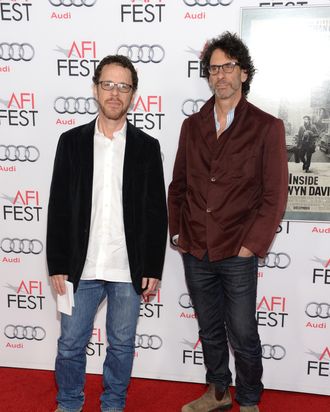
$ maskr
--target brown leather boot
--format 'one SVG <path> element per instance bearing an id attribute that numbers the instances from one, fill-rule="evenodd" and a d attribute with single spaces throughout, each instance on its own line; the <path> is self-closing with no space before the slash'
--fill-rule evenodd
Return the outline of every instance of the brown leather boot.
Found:
<path id="1" fill-rule="evenodd" d="M 210 384 L 206 393 L 204 393 L 201 397 L 196 400 L 189 403 L 183 406 L 181 412 L 207 412 L 227 410 L 232 407 L 232 401 L 230 393 L 228 388 L 223 392 L 221 392 L 216 389 L 214 384 Z"/>
<path id="2" fill-rule="evenodd" d="M 240 412 L 259 412 L 259 409 L 257 405 L 254 405 L 250 406 L 240 406 Z"/>

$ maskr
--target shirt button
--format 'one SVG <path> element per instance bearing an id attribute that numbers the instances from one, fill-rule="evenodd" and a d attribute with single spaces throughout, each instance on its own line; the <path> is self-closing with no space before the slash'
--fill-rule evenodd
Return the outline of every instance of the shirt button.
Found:
<path id="1" fill-rule="evenodd" d="M 216 180 L 216 178 L 215 177 L 211 177 L 210 181 L 211 179 L 211 182 L 215 182 Z"/>
<path id="2" fill-rule="evenodd" d="M 207 208 L 206 211 L 207 213 L 211 213 L 211 209 L 209 208 Z"/>

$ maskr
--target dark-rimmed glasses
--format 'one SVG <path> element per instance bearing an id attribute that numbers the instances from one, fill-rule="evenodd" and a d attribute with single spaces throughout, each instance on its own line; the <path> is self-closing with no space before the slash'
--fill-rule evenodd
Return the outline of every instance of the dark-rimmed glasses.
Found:
<path id="1" fill-rule="evenodd" d="M 208 67 L 208 71 L 211 75 L 215 75 L 219 73 L 219 72 L 222 67 L 223 72 L 226 73 L 232 73 L 235 67 L 241 65 L 237 62 L 230 62 L 220 65 L 211 65 Z"/>
<path id="2" fill-rule="evenodd" d="M 121 83 L 116 83 L 110 80 L 106 81 L 100 81 L 98 82 L 103 90 L 110 91 L 114 89 L 115 87 L 117 88 L 119 92 L 126 93 L 130 92 L 133 87 L 134 86 L 128 85 L 130 84 L 119 82 Z"/>

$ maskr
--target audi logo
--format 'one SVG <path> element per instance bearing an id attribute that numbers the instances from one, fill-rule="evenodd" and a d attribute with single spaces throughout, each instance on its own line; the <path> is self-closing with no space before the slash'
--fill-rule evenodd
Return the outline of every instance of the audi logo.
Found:
<path id="1" fill-rule="evenodd" d="M 22 339 L 31 340 L 35 340 L 39 341 L 43 340 L 46 336 L 46 332 L 45 329 L 39 326 L 32 326 L 14 325 L 10 324 L 5 327 L 4 334 L 8 339 L 15 339 L 24 340 Z"/>
<path id="2" fill-rule="evenodd" d="M 186 5 L 191 7 L 196 6 L 220 6 L 218 5 L 224 6 L 228 6 L 235 0 L 183 0 Z"/>
<path id="3" fill-rule="evenodd" d="M 150 335 L 144 334 L 138 335 L 137 333 L 135 341 L 135 348 L 148 349 L 156 350 L 160 349 L 163 343 L 162 338 L 156 335 Z"/>
<path id="4" fill-rule="evenodd" d="M 43 245 L 41 241 L 36 239 L 24 239 L 12 238 L 14 239 L 7 238 L 3 238 L 1 241 L 0 248 L 3 252 L 8 253 L 14 253 L 19 254 L 17 253 L 32 254 L 40 254 L 43 249 Z"/>
<path id="5" fill-rule="evenodd" d="M 0 145 L 0 161 L 18 161 L 23 162 L 27 161 L 32 162 L 36 162 L 40 156 L 40 152 L 38 148 L 34 146 L 30 146 L 18 145 L 19 146 L 11 145 Z"/>
<path id="6" fill-rule="evenodd" d="M 9 60 L 18 61 L 22 60 L 25 61 L 30 61 L 34 58 L 35 51 L 32 45 L 28 43 L 10 43 L 4 42 L 0 44 L 0 60 L 9 61 Z"/>
<path id="7" fill-rule="evenodd" d="M 311 302 L 306 305 L 305 311 L 306 315 L 312 318 L 316 318 L 318 317 L 322 319 L 325 319 L 330 318 L 330 304 L 325 302 L 321 303 L 313 302 Z"/>
<path id="8" fill-rule="evenodd" d="M 286 355 L 286 350 L 283 346 L 279 345 L 262 344 L 262 358 L 267 359 L 282 360 Z"/>
<path id="9" fill-rule="evenodd" d="M 83 6 L 90 7 L 94 6 L 97 0 L 49 0 L 49 3 L 54 6 L 56 7 L 63 6 L 68 7 L 72 6 L 79 7 Z"/>
<path id="10" fill-rule="evenodd" d="M 182 103 L 182 107 L 181 109 L 182 113 L 186 116 L 189 116 L 193 114 L 198 112 L 205 103 L 206 101 L 202 99 L 192 100 L 194 99 L 187 99 Z"/>
<path id="11" fill-rule="evenodd" d="M 119 46 L 117 50 L 117 54 L 122 54 L 128 58 L 134 63 L 142 62 L 143 63 L 159 63 L 163 60 L 165 56 L 165 52 L 164 48 L 160 45 L 146 45 L 148 44 L 136 45 L 138 44 L 128 45 L 124 44 L 124 45 Z"/>
<path id="12" fill-rule="evenodd" d="M 54 108 L 56 112 L 62 114 L 66 113 L 73 114 L 96 114 L 98 111 L 98 107 L 96 99 L 93 97 L 86 98 L 84 97 L 58 97 L 54 103 Z"/>
<path id="13" fill-rule="evenodd" d="M 289 255 L 282 252 L 280 253 L 268 252 L 263 260 L 259 260 L 258 266 L 261 267 L 276 268 L 281 269 L 285 269 L 290 265 L 291 261 L 291 259 Z"/>
<path id="14" fill-rule="evenodd" d="M 179 300 L 179 305 L 183 308 L 188 309 L 193 308 L 193 305 L 189 294 L 188 293 L 184 293 L 180 295 Z"/>

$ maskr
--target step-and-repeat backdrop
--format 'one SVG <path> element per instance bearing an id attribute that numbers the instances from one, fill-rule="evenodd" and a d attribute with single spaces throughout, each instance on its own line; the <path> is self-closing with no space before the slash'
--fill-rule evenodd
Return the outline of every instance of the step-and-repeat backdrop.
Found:
<path id="1" fill-rule="evenodd" d="M 261 11 L 266 17 L 280 9 L 284 12 L 319 5 L 329 5 L 329 1 L 189 0 L 0 0 L 0 7 L 0 244 L 0 362 L 2 366 L 53 370 L 59 331 L 59 316 L 56 310 L 55 297 L 50 288 L 45 259 L 45 235 L 49 187 L 55 151 L 59 135 L 67 129 L 90 121 L 97 115 L 97 108 L 93 99 L 91 78 L 96 65 L 105 55 L 119 53 L 130 57 L 137 67 L 140 84 L 129 118 L 133 124 L 159 139 L 162 149 L 166 183 L 170 182 L 181 123 L 187 116 L 197 111 L 210 95 L 210 91 L 202 75 L 199 57 L 205 41 L 227 30 L 241 33 L 244 21 L 243 7 Z M 295 221 L 291 219 L 282 222 L 266 259 L 260 262 L 257 314 L 263 349 L 264 383 L 267 388 L 326 394 L 330 394 L 330 224 L 324 219 Z M 182 260 L 178 252 L 168 246 L 162 285 L 159 291 L 141 302 L 133 376 L 183 381 L 205 382 L 205 372 L 196 318 L 184 280 Z M 278 73 L 296 64 L 288 52 L 272 54 L 264 35 L 265 58 L 275 69 L 268 78 L 263 65 L 262 52 L 255 81 L 261 76 L 265 80 L 262 94 L 255 93 L 253 82 L 250 101 L 280 117 L 279 108 L 267 107 L 267 94 Z M 87 348 L 88 372 L 101 373 L 106 344 L 104 302 L 96 318 L 93 334 Z M 329 37 L 323 55 L 302 47 L 309 75 L 302 79 L 301 90 L 316 77 L 329 47 Z M 259 52 L 249 36 L 247 40 L 252 54 Z M 328 110 L 330 103 L 329 91 L 323 109 Z M 329 192 L 323 191 L 321 199 L 329 200 Z M 298 126 L 291 124 L 292 134 L 298 133 Z M 287 87 L 287 83 L 277 82 L 277 88 Z M 282 28 L 277 25 L 274 29 L 280 37 Z M 323 31 L 329 36 L 329 27 L 325 23 Z M 258 37 L 263 38 L 262 25 Z M 297 75 L 302 68 L 297 64 Z"/>

